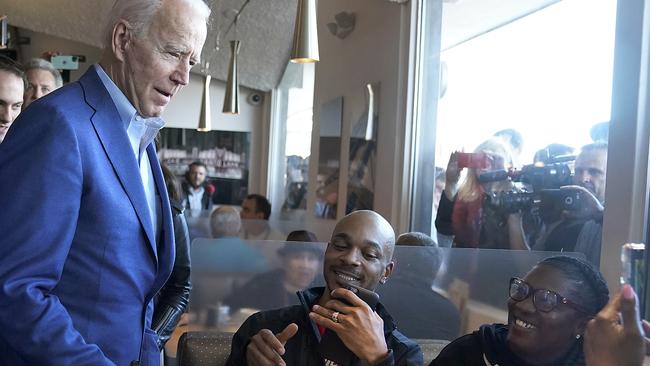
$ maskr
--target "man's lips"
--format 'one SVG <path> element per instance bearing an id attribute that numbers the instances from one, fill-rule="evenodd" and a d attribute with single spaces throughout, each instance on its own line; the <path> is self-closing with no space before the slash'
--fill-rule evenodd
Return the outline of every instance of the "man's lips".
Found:
<path id="1" fill-rule="evenodd" d="M 170 98 L 173 96 L 173 92 L 168 92 L 161 89 L 155 88 L 156 91 L 160 94 L 164 96 L 164 97 L 169 99 Z"/>
<path id="2" fill-rule="evenodd" d="M 353 282 L 360 282 L 361 278 L 360 274 L 353 273 L 346 271 L 333 269 L 332 271 L 335 275 L 337 279 L 338 279 L 342 282 L 348 283 Z"/>

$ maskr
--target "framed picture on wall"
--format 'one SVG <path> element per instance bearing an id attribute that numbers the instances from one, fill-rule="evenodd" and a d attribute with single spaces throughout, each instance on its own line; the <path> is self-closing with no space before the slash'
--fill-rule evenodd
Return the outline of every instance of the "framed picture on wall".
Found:
<path id="1" fill-rule="evenodd" d="M 215 204 L 239 205 L 248 193 L 248 184 L 250 148 L 250 132 L 217 131 L 201 132 L 191 129 L 165 128 L 160 131 L 158 153 L 159 157 L 181 181 L 185 179 L 189 164 L 195 161 L 202 161 L 207 167 L 207 179 L 216 189 L 212 199 Z"/>

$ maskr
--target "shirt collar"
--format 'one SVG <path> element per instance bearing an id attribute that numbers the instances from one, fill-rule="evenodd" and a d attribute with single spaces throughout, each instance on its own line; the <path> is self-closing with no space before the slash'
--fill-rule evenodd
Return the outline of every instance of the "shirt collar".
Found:
<path id="1" fill-rule="evenodd" d="M 116 107 L 121 120 L 124 124 L 126 128 L 136 114 L 136 110 L 135 108 L 124 94 L 106 73 L 99 64 L 94 64 L 93 66 L 99 76 L 101 81 L 109 93 L 110 96 Z"/>

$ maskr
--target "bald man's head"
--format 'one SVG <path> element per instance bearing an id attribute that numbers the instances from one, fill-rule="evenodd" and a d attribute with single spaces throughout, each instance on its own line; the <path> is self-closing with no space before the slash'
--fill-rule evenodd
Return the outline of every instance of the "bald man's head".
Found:
<path id="1" fill-rule="evenodd" d="M 212 212 L 210 220 L 211 231 L 214 238 L 233 237 L 237 236 L 241 228 L 241 220 L 238 211 L 232 207 L 226 206 L 221 206 Z"/>
<path id="2" fill-rule="evenodd" d="M 392 259 L 395 243 L 395 235 L 392 227 L 383 217 L 372 211 L 364 210 L 351 213 L 338 222 L 333 232 L 325 254 L 324 267 L 324 275 L 326 283 L 330 291 L 351 284 L 371 290 L 375 289 L 380 282 L 385 282 L 392 272 L 394 266 Z"/>

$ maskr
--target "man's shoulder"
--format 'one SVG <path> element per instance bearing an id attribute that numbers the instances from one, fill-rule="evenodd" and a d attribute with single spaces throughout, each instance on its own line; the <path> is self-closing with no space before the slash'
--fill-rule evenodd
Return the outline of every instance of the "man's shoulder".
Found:
<path id="1" fill-rule="evenodd" d="M 34 102 L 20 114 L 18 118 L 44 122 L 56 120 L 67 120 L 67 116 L 79 115 L 83 111 L 92 112 L 85 101 L 82 87 L 78 82 L 74 82 L 58 89 Z M 42 118 L 46 116 L 49 118 Z M 55 122 L 60 123 L 60 121 Z"/>

